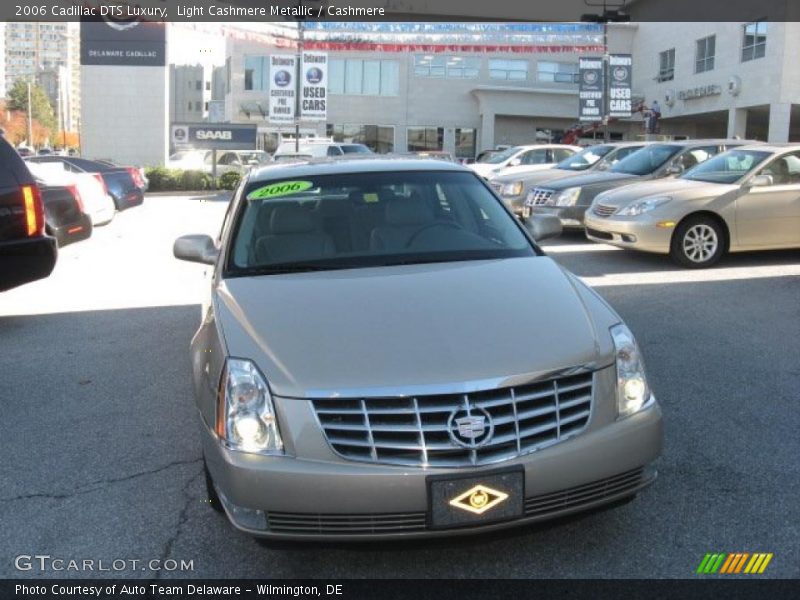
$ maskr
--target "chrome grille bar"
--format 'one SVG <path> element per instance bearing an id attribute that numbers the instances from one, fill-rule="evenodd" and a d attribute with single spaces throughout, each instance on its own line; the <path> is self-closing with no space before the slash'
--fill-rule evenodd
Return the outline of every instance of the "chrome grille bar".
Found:
<path id="1" fill-rule="evenodd" d="M 337 398 L 310 400 L 327 441 L 334 452 L 347 459 L 368 462 L 406 466 L 467 467 L 496 463 L 523 455 L 564 440 L 583 431 L 591 419 L 593 394 L 593 373 L 583 373 L 519 386 L 464 394 L 451 394 L 409 397 Z M 468 416 L 489 415 L 494 434 L 480 446 L 472 448 L 456 443 L 449 428 L 450 418 L 457 412 Z"/>

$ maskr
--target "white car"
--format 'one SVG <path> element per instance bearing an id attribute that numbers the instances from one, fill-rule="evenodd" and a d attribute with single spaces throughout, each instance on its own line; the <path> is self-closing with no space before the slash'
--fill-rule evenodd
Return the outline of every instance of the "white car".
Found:
<path id="1" fill-rule="evenodd" d="M 166 162 L 166 167 L 170 169 L 193 170 L 206 170 L 206 166 L 205 162 L 207 157 L 210 157 L 211 153 L 209 150 L 179 150 L 170 156 Z"/>
<path id="2" fill-rule="evenodd" d="M 581 148 L 576 146 L 556 144 L 537 144 L 533 145 L 515 146 L 498 153 L 491 154 L 482 162 L 475 162 L 468 166 L 478 174 L 487 179 L 501 171 L 505 174 L 510 174 L 517 170 L 528 172 L 533 170 L 551 168 L 557 163 L 579 152 Z"/>
<path id="3" fill-rule="evenodd" d="M 114 200 L 108 192 L 105 182 L 100 174 L 70 172 L 66 170 L 63 163 L 41 163 L 26 161 L 27 166 L 35 178 L 47 185 L 58 186 L 76 186 L 84 211 L 91 219 L 93 226 L 105 225 L 113 220 L 116 210 Z"/>

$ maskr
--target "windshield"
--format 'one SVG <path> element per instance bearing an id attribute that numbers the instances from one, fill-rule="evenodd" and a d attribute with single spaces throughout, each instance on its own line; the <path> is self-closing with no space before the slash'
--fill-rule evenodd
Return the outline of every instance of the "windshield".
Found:
<path id="1" fill-rule="evenodd" d="M 499 164 L 509 159 L 521 150 L 519 147 L 512 147 L 496 154 L 489 156 L 485 161 L 486 163 L 493 164 Z"/>
<path id="2" fill-rule="evenodd" d="M 732 150 L 716 156 L 694 167 L 681 176 L 682 179 L 715 183 L 730 184 L 735 182 L 746 175 L 764 160 L 770 156 L 769 152 L 746 150 Z"/>
<path id="3" fill-rule="evenodd" d="M 301 177 L 252 182 L 246 188 L 230 245 L 227 275 L 236 276 L 408 264 L 495 259 L 536 255 L 533 248 L 517 223 L 475 175 L 461 172 L 399 171 Z"/>
<path id="4" fill-rule="evenodd" d="M 683 148 L 677 145 L 659 144 L 655 144 L 643 148 L 633 153 L 613 166 L 609 171 L 617 173 L 622 173 L 636 175 L 646 175 L 655 171 L 669 160 Z"/>
<path id="5" fill-rule="evenodd" d="M 598 145 L 587 148 L 576 154 L 558 163 L 556 168 L 565 170 L 578 171 L 582 171 L 587 169 L 599 161 L 603 157 L 611 151 L 615 147 L 608 145 Z"/>

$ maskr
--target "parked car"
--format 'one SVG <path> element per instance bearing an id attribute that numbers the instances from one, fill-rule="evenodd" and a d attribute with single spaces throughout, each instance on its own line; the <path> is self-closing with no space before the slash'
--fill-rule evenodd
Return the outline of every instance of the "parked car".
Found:
<path id="1" fill-rule="evenodd" d="M 494 174 L 506 169 L 517 169 L 521 171 L 537 169 L 547 169 L 582 150 L 577 146 L 554 144 L 537 144 L 535 145 L 515 146 L 488 157 L 485 162 L 476 162 L 469 165 L 470 168 L 480 175 L 488 179 Z"/>
<path id="2" fill-rule="evenodd" d="M 587 238 L 621 247 L 670 255 L 680 265 L 693 268 L 712 266 L 727 252 L 789 248 L 800 248 L 800 145 L 784 146 L 757 145 L 738 148 L 716 156 L 690 170 L 678 179 L 637 184 L 598 195 L 586 216 Z"/>
<path id="3" fill-rule="evenodd" d="M 256 150 L 235 150 L 218 152 L 217 159 L 217 176 L 233 171 L 243 174 L 251 169 L 265 164 L 269 162 L 271 157 L 267 152 Z M 210 173 L 213 166 L 212 161 L 214 156 L 209 152 L 205 157 L 204 170 Z"/>
<path id="4" fill-rule="evenodd" d="M 749 143 L 741 140 L 684 140 L 651 144 L 631 154 L 606 171 L 585 173 L 552 181 L 536 187 L 526 196 L 525 205 L 533 214 L 551 214 L 560 217 L 563 227 L 584 228 L 584 213 L 599 193 L 641 181 L 677 176 L 693 166 L 725 150 Z"/>
<path id="5" fill-rule="evenodd" d="M 513 212 L 520 216 L 526 216 L 525 200 L 534 188 L 544 183 L 591 171 L 605 171 L 630 154 L 644 147 L 648 142 L 624 142 L 620 143 L 592 145 L 565 159 L 550 169 L 537 169 L 530 171 L 519 171 L 518 169 L 502 170 L 489 178 L 489 183 Z"/>
<path id="6" fill-rule="evenodd" d="M 22 158 L 14 147 L 0 135 L 0 292 L 49 276 L 55 266 L 57 258 L 57 241 L 45 232 L 44 207 L 39 187 Z"/>
<path id="7" fill-rule="evenodd" d="M 37 156 L 28 158 L 29 161 L 36 163 L 62 163 L 67 171 L 78 173 L 98 173 L 103 179 L 109 194 L 113 198 L 116 209 L 120 211 L 142 204 L 144 199 L 144 191 L 146 184 L 138 167 L 127 167 L 117 166 L 107 161 L 96 161 L 78 157 L 64 156 Z"/>
<path id="8" fill-rule="evenodd" d="M 127 167 L 119 165 L 113 161 L 105 159 L 97 159 L 94 161 L 109 167 L 118 169 L 123 168 L 130 171 L 136 186 L 140 188 L 142 192 L 146 192 L 149 188 L 149 180 L 146 175 L 145 167 Z"/>
<path id="9" fill-rule="evenodd" d="M 372 152 L 366 145 L 358 143 L 342 143 L 323 138 L 321 139 L 310 138 L 301 140 L 298 151 L 294 140 L 283 142 L 274 153 L 273 158 L 277 160 L 281 156 L 285 154 L 308 154 L 315 158 L 332 157 L 354 154 L 372 154 Z"/>
<path id="10" fill-rule="evenodd" d="M 170 169 L 191 170 L 206 170 L 206 157 L 211 154 L 211 150 L 199 149 L 178 150 L 170 156 L 166 162 L 165 167 Z"/>
<path id="11" fill-rule="evenodd" d="M 62 163 L 40 163 L 30 162 L 28 166 L 35 177 L 43 184 L 53 186 L 76 186 L 85 211 L 90 216 L 93 226 L 98 226 L 106 224 L 112 221 L 116 211 L 113 199 L 108 192 L 102 176 L 98 173 L 93 174 L 72 172 L 65 170 Z"/>
<path id="12" fill-rule="evenodd" d="M 59 247 L 87 239 L 91 236 L 93 228 L 91 218 L 85 211 L 81 196 L 77 184 L 57 185 L 50 185 L 37 180 L 41 193 L 45 212 L 46 232 L 56 238 Z"/>
<path id="13" fill-rule="evenodd" d="M 545 216 L 519 222 L 477 175 L 463 166 L 442 161 L 381 158 L 276 165 L 251 172 L 234 197 L 217 241 L 205 235 L 184 236 L 174 242 L 175 257 L 214 266 L 209 300 L 191 346 L 194 388 L 205 460 L 208 498 L 240 531 L 268 538 L 323 539 L 403 538 L 468 534 L 553 518 L 629 498 L 655 479 L 652 463 L 661 449 L 661 411 L 647 383 L 640 352 L 628 327 L 599 296 L 543 253 L 535 241 L 560 233 L 559 220 Z"/>

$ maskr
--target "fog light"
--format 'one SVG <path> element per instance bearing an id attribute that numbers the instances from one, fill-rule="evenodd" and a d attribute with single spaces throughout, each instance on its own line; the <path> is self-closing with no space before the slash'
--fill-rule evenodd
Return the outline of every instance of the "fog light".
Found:
<path id="1" fill-rule="evenodd" d="M 263 510 L 252 509 L 235 505 L 222 493 L 217 490 L 218 495 L 230 519 L 237 525 L 245 529 L 258 530 L 263 531 L 267 529 L 267 523 L 265 514 Z"/>

